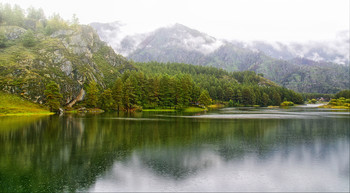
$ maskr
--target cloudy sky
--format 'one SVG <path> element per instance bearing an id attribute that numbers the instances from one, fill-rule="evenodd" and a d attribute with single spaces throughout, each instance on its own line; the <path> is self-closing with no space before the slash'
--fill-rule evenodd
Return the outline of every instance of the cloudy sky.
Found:
<path id="1" fill-rule="evenodd" d="M 293 41 L 328 40 L 334 39 L 339 32 L 349 30 L 349 24 L 350 10 L 349 0 L 101 0 L 95 1 L 83 0 L 1 0 L 2 3 L 17 4 L 26 9 L 30 6 L 37 8 L 43 8 L 47 16 L 53 13 L 59 13 L 63 18 L 68 19 L 72 18 L 72 14 L 76 14 L 82 24 L 87 24 L 93 22 L 107 22 L 120 21 L 127 24 L 127 28 L 131 33 L 140 32 L 147 32 L 161 26 L 166 26 L 176 23 L 180 23 L 208 34 L 215 37 L 233 40 L 258 40 L 281 41 Z"/>

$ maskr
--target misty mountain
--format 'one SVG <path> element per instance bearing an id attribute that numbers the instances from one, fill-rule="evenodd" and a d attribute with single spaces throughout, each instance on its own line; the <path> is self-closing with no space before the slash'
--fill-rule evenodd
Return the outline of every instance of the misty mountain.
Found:
<path id="1" fill-rule="evenodd" d="M 281 85 L 299 92 L 307 92 L 334 93 L 343 89 L 349 88 L 349 53 L 344 51 L 349 46 L 346 42 L 347 36 L 343 33 L 337 42 L 333 42 L 328 44 L 324 43 L 311 42 L 310 44 L 300 44 L 296 43 L 290 44 L 258 42 L 240 42 L 236 41 L 220 40 L 203 33 L 180 24 L 176 24 L 172 26 L 160 28 L 152 32 L 141 34 L 129 35 L 123 31 L 123 25 L 117 22 L 113 23 L 94 23 L 90 25 L 95 28 L 101 39 L 109 43 L 115 50 L 128 58 L 138 62 L 147 62 L 151 61 L 187 63 L 196 65 L 211 66 L 224 69 L 231 71 L 240 71 L 251 70 L 262 74 L 267 78 L 280 84 Z"/>
<path id="2" fill-rule="evenodd" d="M 283 43 L 277 42 L 271 43 L 260 41 L 256 41 L 248 43 L 237 43 L 243 46 L 256 51 L 260 51 L 271 57 L 280 59 L 289 60 L 295 58 L 304 58 L 318 62 L 328 62 L 345 65 L 349 63 L 349 40 L 349 31 L 345 31 L 338 33 L 338 34 L 335 40 L 331 41 L 316 42 L 298 43 Z"/>

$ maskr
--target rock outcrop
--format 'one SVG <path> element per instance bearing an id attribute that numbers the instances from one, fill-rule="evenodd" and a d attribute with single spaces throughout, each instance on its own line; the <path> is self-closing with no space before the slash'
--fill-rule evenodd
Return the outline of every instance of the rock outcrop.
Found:
<path id="1" fill-rule="evenodd" d="M 73 105 L 78 101 L 82 100 L 84 96 L 84 86 L 90 81 L 95 80 L 100 87 L 104 88 L 109 85 L 127 68 L 133 68 L 132 64 L 123 57 L 115 53 L 105 42 L 101 41 L 94 29 L 89 26 L 80 25 L 66 29 L 59 30 L 49 35 L 35 31 L 35 45 L 30 47 L 25 47 L 22 41 L 23 34 L 26 34 L 26 29 L 10 26 L 1 26 L 0 30 L 4 33 L 9 43 L 5 48 L 0 48 L 0 90 L 19 94 L 35 102 L 42 103 L 45 101 L 44 95 L 45 85 L 52 80 L 59 84 L 61 93 L 63 94 L 64 103 L 69 106 Z"/>

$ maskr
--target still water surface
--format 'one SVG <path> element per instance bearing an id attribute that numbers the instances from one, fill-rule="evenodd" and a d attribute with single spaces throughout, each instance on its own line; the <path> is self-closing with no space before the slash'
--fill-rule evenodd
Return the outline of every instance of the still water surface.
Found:
<path id="1" fill-rule="evenodd" d="M 228 108 L 201 114 L 157 113 L 116 114 L 48 116 L 42 117 L 0 117 L 0 191 L 9 192 L 38 191 L 51 192 L 74 191 L 113 191 L 270 191 L 323 191 L 330 192 L 349 191 L 349 163 L 350 121 L 349 112 L 324 110 L 313 108 L 270 109 L 263 108 Z"/>

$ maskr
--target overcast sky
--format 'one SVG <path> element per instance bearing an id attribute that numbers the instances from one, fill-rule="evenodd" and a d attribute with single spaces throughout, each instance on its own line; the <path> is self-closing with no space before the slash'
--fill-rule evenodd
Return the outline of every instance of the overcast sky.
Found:
<path id="1" fill-rule="evenodd" d="M 293 41 L 328 40 L 334 39 L 339 31 L 349 30 L 349 24 L 350 10 L 349 0 L 96 0 L 1 0 L 2 3 L 18 4 L 25 9 L 31 6 L 38 8 L 43 8 L 47 16 L 53 13 L 58 13 L 65 19 L 70 19 L 74 13 L 76 14 L 82 24 L 87 24 L 93 22 L 107 22 L 120 21 L 128 25 L 128 30 L 132 32 L 145 32 L 150 31 L 158 27 L 165 26 L 176 23 L 180 23 L 208 34 L 217 38 L 221 38 L 233 40 L 244 40 Z"/>

